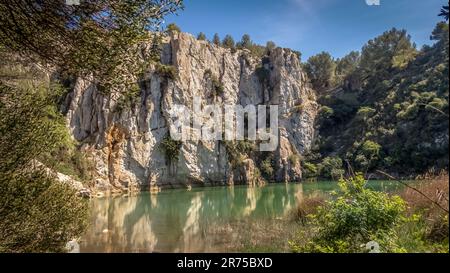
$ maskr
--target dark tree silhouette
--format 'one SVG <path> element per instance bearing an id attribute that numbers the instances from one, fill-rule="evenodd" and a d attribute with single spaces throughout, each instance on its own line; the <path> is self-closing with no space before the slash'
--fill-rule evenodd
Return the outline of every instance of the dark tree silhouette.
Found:
<path id="1" fill-rule="evenodd" d="M 446 21 L 447 20 L 448 22 L 449 18 L 449 5 L 445 6 L 443 6 L 439 15 L 440 16 L 444 17 Z"/>
<path id="2" fill-rule="evenodd" d="M 127 68 L 132 66 L 127 63 L 130 58 L 130 48 L 136 48 L 141 41 L 152 40 L 148 30 L 158 30 L 164 16 L 174 13 L 184 6 L 181 0 L 137 0 L 133 1 L 111 0 L 83 0 L 80 5 L 67 5 L 65 0 L 42 1 L 32 0 L 18 0 L 16 1 L 0 1 L 0 46 L 29 57 L 33 60 L 49 64 L 53 67 L 57 67 L 72 74 L 95 74 L 96 78 L 111 82 L 110 78 L 123 73 L 115 69 L 122 67 Z"/>

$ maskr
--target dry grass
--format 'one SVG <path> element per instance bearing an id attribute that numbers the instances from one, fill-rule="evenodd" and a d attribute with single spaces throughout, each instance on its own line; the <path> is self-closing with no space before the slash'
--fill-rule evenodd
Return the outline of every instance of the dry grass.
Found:
<path id="1" fill-rule="evenodd" d="M 288 241 L 293 239 L 300 226 L 296 223 L 285 219 L 257 220 L 246 219 L 232 222 L 222 226 L 218 225 L 210 228 L 207 232 L 207 238 L 214 238 L 211 244 L 216 247 L 211 251 L 228 252 L 265 253 L 277 253 L 290 252 Z"/>
<path id="2" fill-rule="evenodd" d="M 423 195 L 412 189 L 408 188 L 399 194 L 406 202 L 408 206 L 408 213 L 410 215 L 419 213 L 425 220 L 427 227 L 426 235 L 427 239 L 435 242 L 439 242 L 448 239 L 449 233 L 448 217 L 449 203 L 449 178 L 448 173 L 442 173 L 436 176 L 425 175 L 425 176 L 418 178 L 423 181 L 417 186 L 414 187 L 423 194 Z"/>
<path id="3" fill-rule="evenodd" d="M 290 215 L 290 219 L 300 223 L 305 224 L 307 219 L 308 214 L 309 215 L 314 214 L 317 212 L 318 207 L 324 205 L 327 199 L 327 198 L 324 194 L 317 192 L 306 198 L 303 198 L 297 201 L 297 207 L 292 211 Z"/>
<path id="4" fill-rule="evenodd" d="M 444 212 L 440 206 L 448 211 L 449 207 L 449 177 L 447 173 L 442 173 L 434 177 L 423 177 L 419 185 L 413 187 L 434 201 L 430 200 L 424 196 L 410 188 L 406 188 L 400 195 L 408 204 L 408 208 L 411 212 L 419 210 L 425 212 L 427 217 L 431 217 L 436 214 L 440 214 Z M 435 202 L 440 205 L 438 206 L 434 203 Z"/>
<path id="5" fill-rule="evenodd" d="M 208 229 L 206 233 L 208 238 L 214 238 L 210 244 L 216 247 L 213 251 L 263 253 L 292 252 L 288 241 L 296 240 L 299 232 L 310 232 L 306 225 L 307 221 L 307 216 L 316 213 L 319 206 L 324 205 L 327 199 L 326 195 L 320 192 L 316 192 L 310 195 L 297 197 L 297 206 L 287 213 L 284 217 L 280 217 L 272 219 L 248 219 L 238 220 L 222 225 L 216 225 Z"/>

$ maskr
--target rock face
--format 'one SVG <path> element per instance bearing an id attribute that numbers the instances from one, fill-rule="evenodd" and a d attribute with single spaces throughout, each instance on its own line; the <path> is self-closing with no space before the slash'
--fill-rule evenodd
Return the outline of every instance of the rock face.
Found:
<path id="1" fill-rule="evenodd" d="M 69 94 L 67 102 L 67 118 L 71 133 L 76 140 L 83 143 L 82 149 L 91 155 L 95 163 L 97 176 L 96 185 L 100 190 L 105 190 L 150 187 L 165 187 L 196 184 L 224 184 L 228 183 L 261 184 L 265 180 L 272 180 L 280 182 L 297 181 L 301 179 L 300 160 L 295 160 L 310 147 L 314 134 L 314 121 L 317 110 L 314 92 L 308 87 L 306 75 L 302 70 L 297 55 L 289 49 L 276 48 L 272 50 L 262 59 L 253 58 L 249 51 L 243 50 L 232 51 L 212 44 L 206 41 L 199 41 L 189 34 L 183 33 L 172 33 L 163 44 L 161 58 L 162 67 L 176 69 L 176 78 L 170 77 L 153 65 L 140 85 L 140 96 L 128 107 L 117 109 L 123 93 L 115 93 L 103 95 L 89 79 L 77 79 L 73 91 Z M 279 117 L 279 144 L 277 149 L 270 154 L 269 161 L 274 171 L 261 174 L 262 153 L 254 152 L 240 155 L 242 164 L 232 164 L 231 156 L 224 141 L 185 141 L 180 145 L 175 158 L 170 160 L 160 144 L 168 134 L 170 123 L 169 112 L 176 105 L 192 106 L 194 97 L 201 97 L 201 105 L 278 105 Z M 268 157 L 265 151 L 264 158 Z"/>

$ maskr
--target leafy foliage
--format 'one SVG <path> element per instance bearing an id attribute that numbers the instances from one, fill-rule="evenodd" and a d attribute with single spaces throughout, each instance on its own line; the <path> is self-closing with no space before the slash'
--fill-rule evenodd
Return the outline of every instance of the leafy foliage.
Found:
<path id="1" fill-rule="evenodd" d="M 60 127 L 60 116 L 55 113 L 55 96 L 44 87 L 34 87 L 20 88 L 7 86 L 0 83 L 0 151 L 2 155 L 0 159 L 0 217 L 0 252 L 56 252 L 63 251 L 66 243 L 71 240 L 80 236 L 86 227 L 88 207 L 87 201 L 80 200 L 71 186 L 58 181 L 39 162 L 51 166 L 47 160 L 49 155 L 66 146 L 68 134 L 64 127 Z"/>
<path id="2" fill-rule="evenodd" d="M 423 173 L 432 168 L 443 169 L 448 168 L 448 98 L 449 92 L 448 71 L 448 23 L 440 22 L 430 36 L 436 43 L 431 46 L 425 46 L 418 52 L 405 31 L 393 29 L 368 42 L 363 48 L 360 58 L 355 52 L 337 62 L 336 71 L 337 82 L 332 91 L 319 97 L 319 102 L 322 106 L 318 117 L 319 136 L 314 153 L 319 153 L 320 157 L 337 156 L 361 170 L 371 170 L 376 167 L 407 175 Z M 376 142 L 377 153 L 369 155 L 364 150 Z M 316 160 L 312 163 L 321 163 Z"/>
<path id="3" fill-rule="evenodd" d="M 175 23 L 171 23 L 169 24 L 168 24 L 166 29 L 168 33 L 169 32 L 181 32 L 181 28 L 177 25 Z"/>
<path id="4" fill-rule="evenodd" d="M 229 49 L 235 49 L 235 42 L 232 36 L 230 35 L 226 35 L 223 40 L 222 42 L 222 46 Z"/>
<path id="5" fill-rule="evenodd" d="M 335 75 L 335 71 L 336 65 L 333 59 L 330 54 L 326 52 L 319 53 L 320 54 L 310 57 L 305 65 L 305 68 L 311 81 L 313 86 L 316 90 L 321 91 L 326 89 L 332 87 Z"/>
<path id="6" fill-rule="evenodd" d="M 275 170 L 274 169 L 273 159 L 270 157 L 268 157 L 264 160 L 263 160 L 259 168 L 261 168 L 260 169 L 264 176 L 268 178 L 272 178 L 274 174 Z"/>
<path id="7" fill-rule="evenodd" d="M 245 158 L 251 158 L 256 149 L 255 143 L 253 141 L 245 140 L 241 140 L 237 141 L 223 141 L 223 143 L 227 152 L 229 162 L 233 168 L 236 168 L 240 166 Z"/>
<path id="8" fill-rule="evenodd" d="M 213 39 L 212 43 L 213 42 L 216 46 L 221 46 L 221 41 L 219 35 L 216 33 L 215 32 Z"/>
<path id="9" fill-rule="evenodd" d="M 269 52 L 270 51 L 276 48 L 276 46 L 275 42 L 271 41 L 268 41 L 266 44 L 266 48 Z"/>
<path id="10" fill-rule="evenodd" d="M 179 158 L 179 153 L 182 146 L 182 142 L 174 140 L 168 135 L 161 141 L 160 146 L 165 156 L 165 158 L 169 165 L 177 162 Z"/>
<path id="11" fill-rule="evenodd" d="M 156 72 L 161 76 L 168 79 L 172 80 L 176 80 L 178 77 L 178 72 L 175 66 L 170 65 L 166 65 L 159 63 L 157 63 L 156 66 Z"/>
<path id="12" fill-rule="evenodd" d="M 267 54 L 268 50 L 267 47 L 262 46 L 254 43 L 251 39 L 250 35 L 246 34 L 244 34 L 239 42 L 236 43 L 236 48 L 239 49 L 246 49 L 250 51 L 251 55 L 258 58 L 262 58 L 263 56 Z M 270 43 L 269 42 L 269 46 L 271 46 L 275 47 L 275 45 Z"/>
<path id="13" fill-rule="evenodd" d="M 86 0 L 80 5 L 68 5 L 63 1 L 32 1 L 22 0 L 13 2 L 3 0 L 0 4 L 0 44 L 15 52 L 28 56 L 31 60 L 49 64 L 73 75 L 92 75 L 105 86 L 125 85 L 126 79 L 121 76 L 138 73 L 142 63 L 136 62 L 135 55 L 141 53 L 139 45 L 144 41 L 152 41 L 149 30 L 158 30 L 163 16 L 176 12 L 182 5 L 182 0 L 144 0 L 130 1 L 112 0 L 96 1 Z"/>
<path id="14" fill-rule="evenodd" d="M 115 110 L 118 112 L 121 112 L 126 109 L 130 109 L 132 106 L 136 105 L 140 97 L 141 92 L 140 88 L 138 84 L 136 84 L 130 88 L 127 92 L 122 93 L 120 98 L 118 99 Z"/>
<path id="15" fill-rule="evenodd" d="M 439 15 L 440 16 L 444 17 L 446 21 L 447 20 L 448 22 L 449 18 L 449 5 L 445 5 L 447 6 L 443 6 Z"/>
<path id="16" fill-rule="evenodd" d="M 206 35 L 202 32 L 200 32 L 197 36 L 197 40 L 204 41 L 206 40 Z"/>
<path id="17" fill-rule="evenodd" d="M 316 165 L 312 163 L 308 162 L 302 162 L 303 177 L 306 178 L 313 178 L 318 176 L 318 169 Z"/>
<path id="18" fill-rule="evenodd" d="M 212 89 L 214 96 L 222 95 L 224 92 L 224 86 L 222 82 L 214 75 L 210 69 L 206 69 L 204 75 L 206 79 L 206 80 L 210 81 Z"/>
<path id="19" fill-rule="evenodd" d="M 340 59 L 336 59 L 336 68 L 335 72 L 336 76 L 336 83 L 340 84 L 344 84 L 346 80 L 347 81 L 351 81 L 351 75 L 355 72 L 358 67 L 358 66 L 360 59 L 360 53 L 356 51 L 352 51 L 347 55 Z"/>
<path id="20" fill-rule="evenodd" d="M 340 191 L 334 200 L 329 201 L 323 206 L 319 207 L 317 213 L 310 215 L 310 221 L 308 224 L 314 233 L 307 238 L 303 238 L 303 244 L 299 244 L 295 242 L 291 242 L 291 247 L 294 252 L 329 252 L 333 253 L 364 252 L 365 248 L 360 247 L 371 241 L 375 241 L 379 244 L 382 252 L 396 252 L 401 251 L 395 243 L 396 234 L 395 229 L 402 219 L 402 215 L 405 209 L 405 203 L 399 196 L 388 196 L 386 193 L 378 192 L 365 188 L 365 181 L 362 175 L 358 175 L 347 179 L 341 179 L 339 182 Z M 303 233 L 299 236 L 305 236 Z"/>
<path id="21" fill-rule="evenodd" d="M 329 179 L 339 179 L 343 176 L 345 172 L 343 169 L 343 165 L 342 160 L 338 157 L 327 157 L 322 160 L 322 162 L 318 164 L 317 169 L 318 167 L 318 172 L 320 176 L 321 177 Z"/>

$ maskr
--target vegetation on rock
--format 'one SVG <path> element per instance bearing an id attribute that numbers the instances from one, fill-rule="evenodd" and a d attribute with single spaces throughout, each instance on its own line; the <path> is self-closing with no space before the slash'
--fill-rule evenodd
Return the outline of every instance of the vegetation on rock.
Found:
<path id="1" fill-rule="evenodd" d="M 179 155 L 180 150 L 182 146 L 182 142 L 174 140 L 168 135 L 161 141 L 160 146 L 165 156 L 166 160 L 168 163 L 168 165 L 174 164 L 178 161 Z"/>

